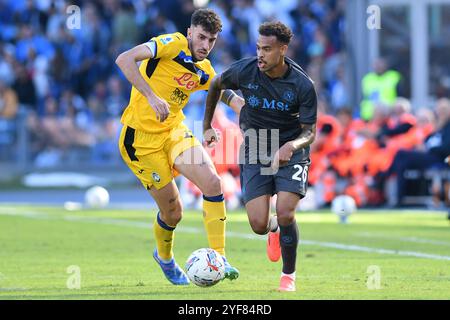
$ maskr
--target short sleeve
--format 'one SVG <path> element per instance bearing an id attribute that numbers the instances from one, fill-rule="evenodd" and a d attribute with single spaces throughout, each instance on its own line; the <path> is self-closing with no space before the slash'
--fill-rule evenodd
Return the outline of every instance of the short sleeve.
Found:
<path id="1" fill-rule="evenodd" d="M 300 99 L 299 104 L 299 122 L 306 124 L 312 124 L 316 123 L 317 117 L 317 95 L 312 82 L 311 84 Z"/>
<path id="2" fill-rule="evenodd" d="M 156 49 L 156 44 L 154 40 L 150 40 L 150 41 L 144 44 L 145 45 L 149 48 L 151 52 L 153 57 L 155 57 Z"/>
<path id="3" fill-rule="evenodd" d="M 158 59 L 166 57 L 168 58 L 172 58 L 178 55 L 182 47 L 184 41 L 185 41 L 184 37 L 181 34 L 175 33 L 173 34 L 169 34 L 161 35 L 157 37 L 151 39 L 150 42 L 155 42 L 155 50 L 154 59 Z"/>
<path id="4" fill-rule="evenodd" d="M 222 73 L 221 78 L 221 82 L 223 86 L 227 89 L 231 89 L 235 90 L 239 89 L 240 85 L 239 77 L 240 75 L 241 69 L 241 65 L 240 61 L 236 61 L 238 62 L 233 63 L 229 68 Z"/>

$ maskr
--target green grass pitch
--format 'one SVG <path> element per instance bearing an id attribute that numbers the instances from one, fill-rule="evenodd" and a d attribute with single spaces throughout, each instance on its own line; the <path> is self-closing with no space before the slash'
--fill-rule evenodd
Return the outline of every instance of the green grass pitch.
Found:
<path id="1" fill-rule="evenodd" d="M 450 225 L 444 213 L 393 211 L 359 212 L 350 217 L 350 223 L 346 225 L 338 224 L 336 215 L 326 212 L 297 214 L 301 241 L 298 252 L 297 273 L 297 293 L 280 293 L 276 291 L 282 262 L 272 263 L 265 257 L 265 238 L 252 233 L 244 211 L 229 212 L 227 222 L 227 257 L 241 272 L 240 278 L 235 281 L 226 280 L 210 288 L 201 288 L 194 285 L 179 287 L 170 285 L 150 255 L 155 245 L 151 226 L 156 212 L 140 210 L 91 210 L 69 211 L 55 207 L 4 206 L 0 207 L 0 300 L 9 299 L 197 299 L 244 299 L 259 300 L 282 299 L 450 299 Z M 175 240 L 175 256 L 182 267 L 191 252 L 207 245 L 200 211 L 187 211 L 177 229 Z"/>

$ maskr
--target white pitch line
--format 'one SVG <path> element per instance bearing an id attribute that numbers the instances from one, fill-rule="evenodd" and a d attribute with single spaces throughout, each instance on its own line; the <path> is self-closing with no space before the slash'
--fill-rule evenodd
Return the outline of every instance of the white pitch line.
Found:
<path id="1" fill-rule="evenodd" d="M 143 222 L 124 219 L 93 217 L 86 217 L 70 215 L 64 215 L 60 217 L 56 215 L 52 216 L 38 212 L 32 211 L 23 212 L 15 208 L 0 208 L 0 215 L 8 215 L 19 216 L 34 219 L 61 220 L 76 222 L 94 223 L 110 225 L 134 227 L 147 229 L 153 227 L 152 223 Z M 314 240 L 300 240 L 300 245 L 308 245 L 324 247 L 342 250 L 393 255 L 406 256 L 437 260 L 446 260 L 450 261 L 450 256 L 441 255 L 410 251 L 405 251 L 379 248 L 375 248 L 331 242 L 318 241 Z M 227 232 L 227 237 L 266 241 L 265 236 L 233 232 Z M 197 234 L 200 233 L 204 233 L 204 229 L 192 227 L 185 227 L 179 226 L 176 231 L 180 232 Z"/>
<path id="2" fill-rule="evenodd" d="M 448 246 L 450 247 L 450 242 L 441 241 L 432 239 L 429 239 L 417 237 L 399 237 L 383 234 L 374 233 L 370 232 L 362 232 L 360 233 L 356 233 L 355 235 L 357 236 L 369 238 L 378 238 L 388 240 L 395 240 L 407 242 L 420 243 L 431 244 L 435 245 Z"/>
<path id="3" fill-rule="evenodd" d="M 410 256 L 414 257 L 431 259 L 436 260 L 450 260 L 450 256 L 437 255 L 411 251 L 405 251 L 388 249 L 380 248 L 373 248 L 356 245 L 349 245 L 331 242 L 325 242 L 310 240 L 301 240 L 300 243 L 304 244 L 315 245 L 343 250 L 356 251 L 368 252 L 372 253 L 387 254 L 405 256 Z"/>

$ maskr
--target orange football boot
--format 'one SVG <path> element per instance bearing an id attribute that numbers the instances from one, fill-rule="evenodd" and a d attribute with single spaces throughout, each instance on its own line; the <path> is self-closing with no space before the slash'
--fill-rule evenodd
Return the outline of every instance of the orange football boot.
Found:
<path id="1" fill-rule="evenodd" d="M 277 262 L 280 258 L 281 254 L 280 239 L 280 232 L 278 231 L 276 232 L 269 232 L 268 236 L 267 245 L 267 253 L 269 260 L 273 262 Z"/>
<path id="2" fill-rule="evenodd" d="M 284 275 L 282 275 L 280 281 L 280 285 L 278 289 L 278 291 L 283 292 L 292 292 L 296 291 L 295 281 L 292 277 Z"/>

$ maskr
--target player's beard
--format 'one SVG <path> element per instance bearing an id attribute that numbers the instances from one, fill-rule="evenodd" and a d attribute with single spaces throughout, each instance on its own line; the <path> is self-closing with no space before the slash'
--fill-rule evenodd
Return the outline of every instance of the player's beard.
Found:
<path id="1" fill-rule="evenodd" d="M 194 47 L 194 45 L 192 41 L 192 39 L 188 39 L 188 45 L 190 52 L 191 50 L 192 57 L 194 62 L 201 61 L 203 60 L 208 56 L 209 52 L 205 52 L 207 53 L 200 57 L 199 57 L 197 53 L 197 51 Z"/>
<path id="2" fill-rule="evenodd" d="M 264 61 L 264 68 L 259 70 L 263 71 L 261 72 L 266 72 L 266 73 L 271 71 L 276 68 L 282 64 L 284 60 L 284 56 L 281 56 L 278 61 L 278 62 L 273 64 L 269 64 L 267 61 Z"/>
<path id="3" fill-rule="evenodd" d="M 266 62 L 264 62 L 264 64 L 262 68 L 259 69 L 263 72 L 269 72 L 275 68 L 276 66 L 277 68 L 277 64 L 273 64 L 271 65 Z"/>
<path id="4" fill-rule="evenodd" d="M 205 59 L 206 59 L 207 55 L 208 57 L 208 52 L 205 52 L 201 53 L 197 53 L 202 55 L 200 57 L 196 55 L 195 57 L 197 61 L 201 61 Z"/>
<path id="5" fill-rule="evenodd" d="M 261 69 L 259 70 L 264 72 L 265 70 L 266 67 L 267 69 L 267 64 L 266 62 L 262 60 L 258 60 L 258 68 Z"/>

